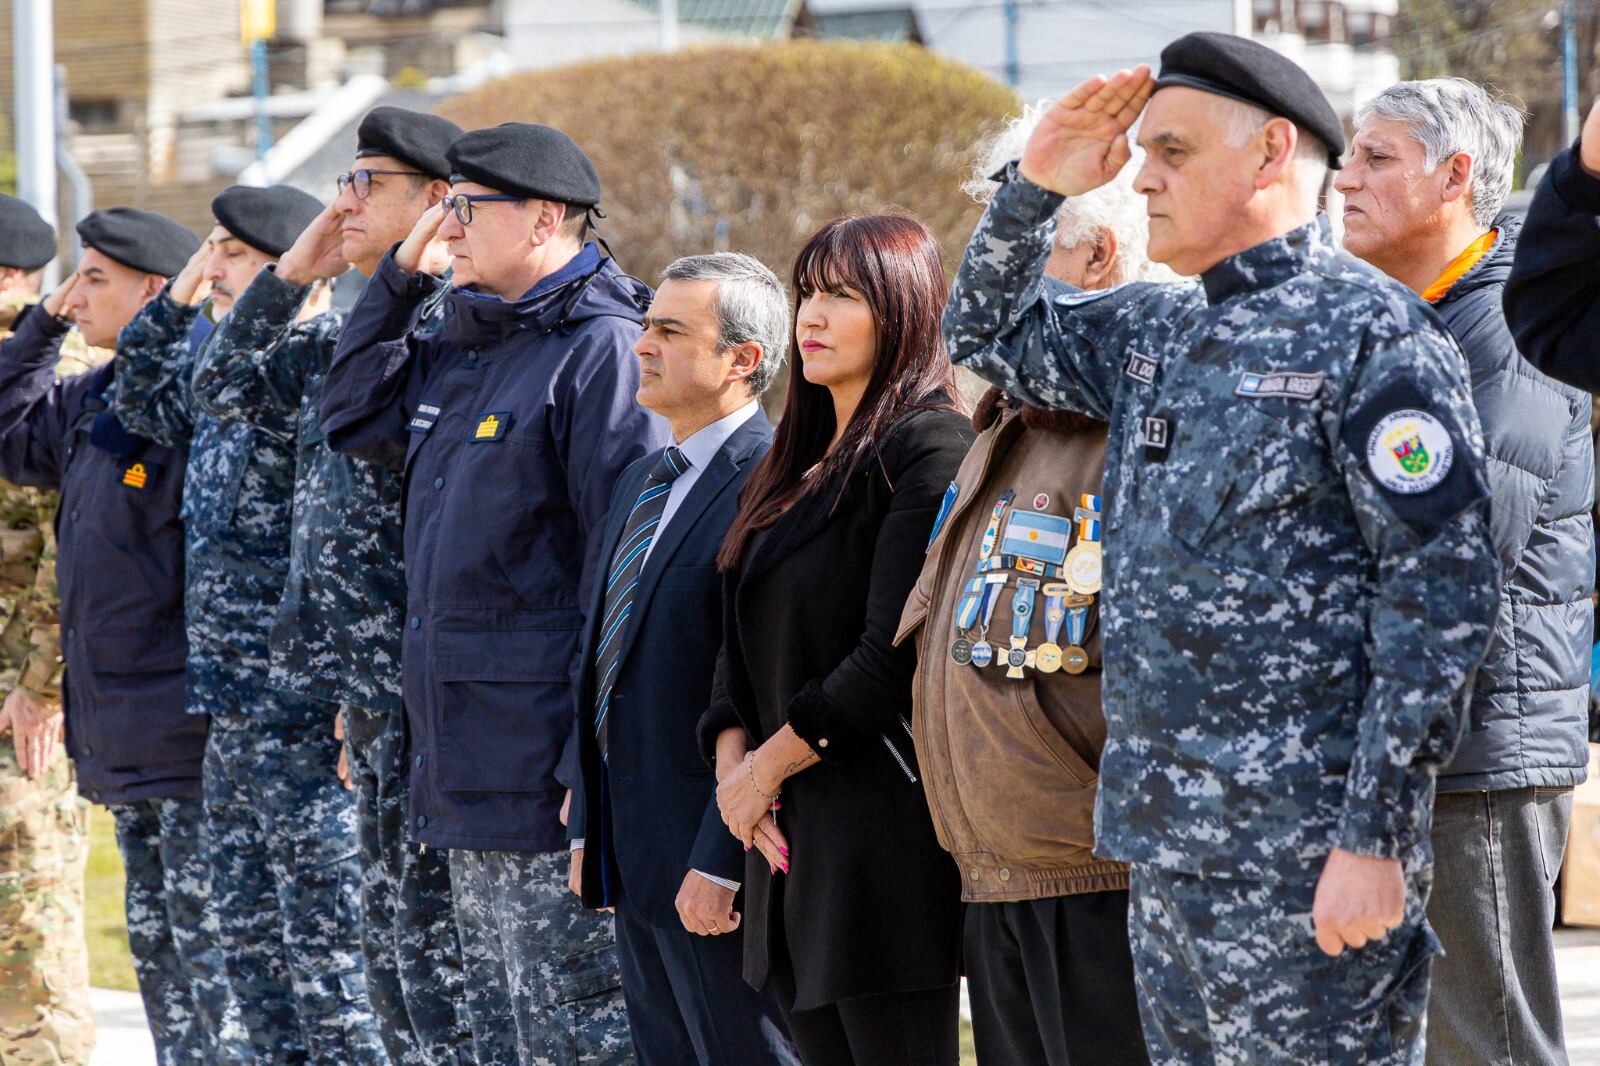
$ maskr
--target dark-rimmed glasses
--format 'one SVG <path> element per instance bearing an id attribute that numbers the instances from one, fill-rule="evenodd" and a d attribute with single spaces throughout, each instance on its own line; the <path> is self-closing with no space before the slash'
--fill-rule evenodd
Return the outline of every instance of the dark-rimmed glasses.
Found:
<path id="1" fill-rule="evenodd" d="M 473 217 L 473 204 L 479 202 L 523 202 L 528 198 L 506 194 L 471 194 L 457 193 L 445 197 L 441 202 L 444 209 L 453 211 L 462 226 L 470 225 Z"/>
<path id="2" fill-rule="evenodd" d="M 427 176 L 418 171 L 410 170 L 360 168 L 339 175 L 335 181 L 341 193 L 347 189 L 353 189 L 355 195 L 358 200 L 366 200 L 371 192 L 373 175 L 396 175 Z"/>

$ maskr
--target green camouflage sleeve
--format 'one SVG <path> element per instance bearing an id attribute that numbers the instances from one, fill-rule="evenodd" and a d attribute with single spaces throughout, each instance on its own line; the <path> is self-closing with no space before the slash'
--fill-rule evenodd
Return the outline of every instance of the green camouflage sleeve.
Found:
<path id="1" fill-rule="evenodd" d="M 1448 339 L 1428 329 L 1378 341 L 1350 386 L 1334 444 L 1363 537 L 1376 558 L 1376 592 L 1368 625 L 1369 683 L 1348 776 L 1338 846 L 1363 855 L 1397 859 L 1424 841 L 1428 825 L 1433 775 L 1453 751 L 1459 738 L 1471 681 L 1487 646 L 1498 602 L 1499 568 L 1485 514 L 1488 495 L 1482 431 L 1470 394 L 1463 360 Z"/>
<path id="2" fill-rule="evenodd" d="M 187 448 L 193 435 L 195 416 L 191 384 L 193 364 L 188 337 L 200 308 L 181 305 L 172 300 L 169 286 L 148 303 L 121 332 L 118 342 L 115 380 L 107 395 L 118 419 L 129 432 L 166 446 Z"/>
<path id="3" fill-rule="evenodd" d="M 1162 287 L 1136 283 L 1098 292 L 1079 292 L 1043 274 L 1055 242 L 1056 214 L 1064 199 L 1022 178 L 1011 165 L 965 250 L 944 312 L 943 331 L 952 360 L 1026 403 L 1043 408 L 1071 408 L 1109 421 L 1124 345 L 1117 336 L 1126 310 Z"/>
<path id="4" fill-rule="evenodd" d="M 0 640 L 0 698 L 19 686 L 28 690 L 42 703 L 59 704 L 62 668 L 59 634 L 59 606 L 55 576 L 55 545 L 51 529 L 56 495 L 0 484 L 0 507 L 6 527 L 0 533 L 0 612 L 4 618 Z"/>
<path id="5" fill-rule="evenodd" d="M 244 422 L 288 441 L 295 436 L 306 382 L 314 369 L 323 341 L 330 354 L 336 342 L 337 316 L 321 316 L 311 323 L 296 325 L 296 319 L 312 288 L 287 284 L 269 267 L 260 271 L 198 355 L 191 386 L 197 406 L 224 420 Z M 335 334 L 326 338 L 317 335 L 325 319 Z"/>

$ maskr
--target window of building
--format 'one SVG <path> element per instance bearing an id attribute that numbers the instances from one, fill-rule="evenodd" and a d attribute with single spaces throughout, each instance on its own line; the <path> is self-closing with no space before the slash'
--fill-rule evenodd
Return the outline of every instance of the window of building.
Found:
<path id="1" fill-rule="evenodd" d="M 116 129 L 120 123 L 120 102 L 116 99 L 71 99 L 68 106 L 69 118 L 80 130 L 90 133 Z"/>

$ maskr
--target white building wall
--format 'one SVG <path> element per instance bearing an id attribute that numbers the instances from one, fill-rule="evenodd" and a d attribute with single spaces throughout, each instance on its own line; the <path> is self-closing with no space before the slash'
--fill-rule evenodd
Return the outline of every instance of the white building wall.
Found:
<path id="1" fill-rule="evenodd" d="M 659 16 L 627 0 L 586 0 L 580 5 L 567 0 L 502 0 L 505 44 L 517 70 L 545 68 L 588 59 L 660 50 L 661 44 Z M 679 23 L 679 44 L 690 45 L 723 39 L 720 35 L 690 24 Z"/>

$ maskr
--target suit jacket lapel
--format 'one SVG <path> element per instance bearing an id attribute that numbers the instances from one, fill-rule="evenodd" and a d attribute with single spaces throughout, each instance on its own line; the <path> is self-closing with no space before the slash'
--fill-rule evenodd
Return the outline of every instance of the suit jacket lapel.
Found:
<path id="1" fill-rule="evenodd" d="M 673 515 L 662 535 L 651 547 L 648 559 L 640 576 L 629 623 L 625 628 L 618 669 L 629 654 L 637 629 L 637 621 L 644 616 L 663 572 L 704 513 L 728 487 L 730 482 L 762 441 L 770 437 L 770 425 L 759 410 L 731 436 L 696 481 Z"/>
<path id="2" fill-rule="evenodd" d="M 579 676 L 585 679 L 578 694 L 578 712 L 584 728 L 591 728 L 594 698 L 593 651 L 598 642 L 598 627 L 602 624 L 605 612 L 606 588 L 614 555 L 631 506 L 620 506 L 611 508 L 602 531 L 600 571 L 591 594 L 590 609 L 585 621 L 586 634 L 583 643 L 583 654 L 591 659 Z M 655 453 L 651 454 L 652 463 L 641 463 L 639 473 L 630 479 L 627 489 L 620 498 L 626 502 L 637 498 L 653 466 Z"/>

